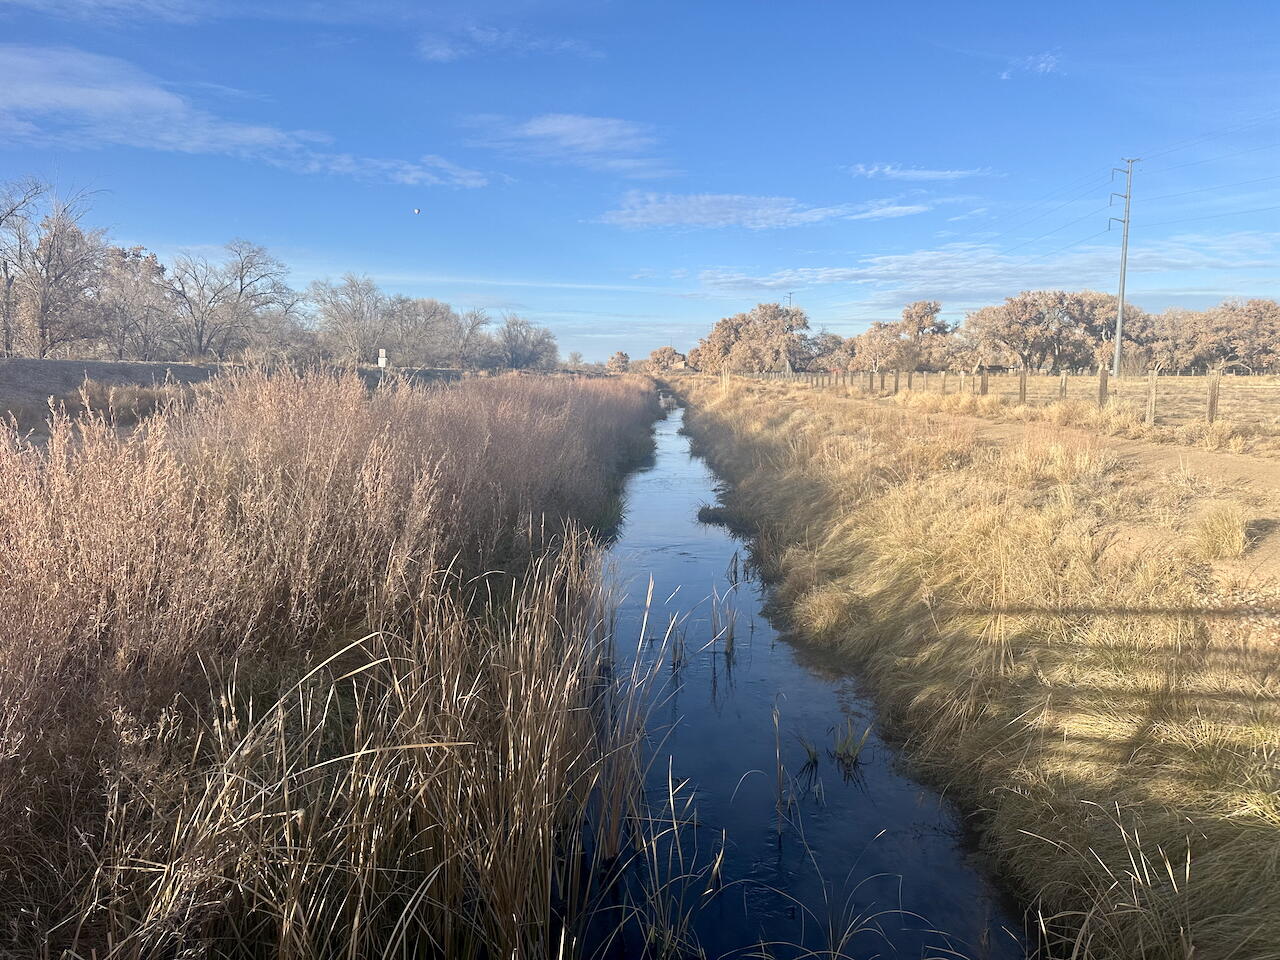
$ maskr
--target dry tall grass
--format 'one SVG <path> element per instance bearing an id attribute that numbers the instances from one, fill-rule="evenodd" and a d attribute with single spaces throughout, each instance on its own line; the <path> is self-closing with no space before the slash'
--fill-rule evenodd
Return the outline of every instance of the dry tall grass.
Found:
<path id="1" fill-rule="evenodd" d="M 1164 443 L 1191 445 L 1213 450 L 1269 455 L 1280 453 L 1280 429 L 1272 418 L 1252 421 L 1221 418 L 1210 424 L 1202 417 L 1190 417 L 1175 423 L 1164 421 L 1147 425 L 1145 402 L 1132 398 L 1113 398 L 1103 407 L 1096 401 L 1076 398 L 1040 404 L 1020 404 L 1006 397 L 965 393 L 940 394 L 902 391 L 893 400 L 919 412 L 939 412 L 1027 422 L 1037 422 L 1081 428 L 1106 435 Z"/>
<path id="2" fill-rule="evenodd" d="M 21 434 L 44 434 L 50 429 L 53 411 L 72 419 L 93 410 L 116 427 L 132 427 L 164 406 L 188 401 L 196 387 L 178 382 L 156 386 L 136 384 L 114 385 L 86 379 L 74 393 L 41 404 L 13 402 L 0 397 L 0 419 Z"/>
<path id="3" fill-rule="evenodd" d="M 599 886 L 590 875 L 621 852 L 635 772 L 636 719 L 609 673 L 595 560 L 576 525 L 612 518 L 621 470 L 646 448 L 656 400 L 640 380 L 500 379 L 440 390 L 394 387 L 369 393 L 355 377 L 249 373 L 216 380 L 187 406 L 163 406 L 125 437 L 99 416 L 55 417 L 47 444 L 27 445 L 15 431 L 0 432 L 0 931 L 14 955 L 333 957 L 576 954 Z"/>
<path id="4" fill-rule="evenodd" d="M 1011 449 L 979 445 L 961 421 L 910 414 L 898 408 L 780 384 L 735 381 L 727 386 L 690 376 L 678 384 L 693 404 L 687 419 L 695 441 L 733 484 L 729 509 L 758 528 L 761 567 L 776 580 L 778 600 L 804 632 L 840 646 L 860 665 L 920 768 L 968 805 L 1005 873 L 1041 912 L 1045 953 L 1055 957 L 1261 959 L 1280 955 L 1280 685 L 1275 638 L 1250 631 L 1248 611 L 1231 611 L 1206 600 L 1206 573 L 1194 536 L 1139 551 L 1114 549 L 1110 524 L 1131 480 L 1101 448 L 1065 445 L 1050 432 Z"/>

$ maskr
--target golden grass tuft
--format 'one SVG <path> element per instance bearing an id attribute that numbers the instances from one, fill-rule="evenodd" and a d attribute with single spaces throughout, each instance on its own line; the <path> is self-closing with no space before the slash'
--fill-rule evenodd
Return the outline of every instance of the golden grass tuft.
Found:
<path id="1" fill-rule="evenodd" d="M 1243 555 L 1248 545 L 1248 518 L 1241 504 L 1235 501 L 1222 501 L 1211 504 L 1196 520 L 1191 533 L 1198 557 L 1207 560 L 1237 558 Z"/>

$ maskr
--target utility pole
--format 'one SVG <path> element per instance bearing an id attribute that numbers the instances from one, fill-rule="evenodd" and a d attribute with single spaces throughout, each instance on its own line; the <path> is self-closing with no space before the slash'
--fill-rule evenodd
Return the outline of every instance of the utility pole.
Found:
<path id="1" fill-rule="evenodd" d="M 1111 217 L 1108 222 L 1120 220 L 1123 226 L 1117 314 L 1115 328 L 1114 358 L 1112 368 L 1112 376 L 1120 377 L 1122 335 L 1125 299 L 1125 288 L 1127 264 L 1127 253 L 1129 236 L 1133 165 L 1141 158 L 1121 158 L 1127 167 L 1122 171 L 1118 168 L 1113 168 L 1113 172 L 1124 172 L 1126 176 L 1126 185 L 1124 195 L 1111 193 L 1111 200 L 1118 196 L 1124 196 L 1124 219 Z"/>
<path id="2" fill-rule="evenodd" d="M 793 295 L 792 291 L 787 293 L 788 303 L 788 308 L 791 308 L 792 304 L 792 299 Z"/>

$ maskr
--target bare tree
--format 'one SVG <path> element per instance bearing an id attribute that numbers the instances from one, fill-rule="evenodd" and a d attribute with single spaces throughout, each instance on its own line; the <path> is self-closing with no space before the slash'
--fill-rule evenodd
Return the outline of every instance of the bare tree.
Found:
<path id="1" fill-rule="evenodd" d="M 115 359 L 135 358 L 145 360 L 157 359 L 167 330 L 170 314 L 165 277 L 165 269 L 154 254 L 139 246 L 129 248 L 109 247 L 106 252 L 98 301 L 100 332 L 107 349 Z"/>
<path id="2" fill-rule="evenodd" d="M 18 277 L 17 259 L 21 256 L 30 237 L 29 224 L 31 213 L 37 203 L 48 191 L 47 185 L 33 178 L 25 178 L 0 185 L 0 356 L 7 357 L 14 355 L 17 345 L 18 326 L 16 285 Z"/>
<path id="3" fill-rule="evenodd" d="M 316 306 L 321 333 L 331 352 L 344 359 L 356 361 L 373 359 L 380 347 L 387 348 L 388 322 L 387 299 L 372 278 L 347 273 L 338 285 L 326 280 L 313 283 L 310 292 L 310 299 Z"/>
<path id="4" fill-rule="evenodd" d="M 558 349 L 555 337 L 549 329 L 537 326 L 514 314 L 508 314 L 496 334 L 501 364 L 512 369 L 546 369 L 554 366 L 558 358 Z"/>
<path id="5" fill-rule="evenodd" d="M 281 308 L 266 311 L 259 316 L 244 351 L 245 356 L 259 362 L 299 361 L 308 362 L 320 359 L 323 354 L 318 332 L 307 315 L 298 310 Z"/>
<path id="6" fill-rule="evenodd" d="M 28 217 L 11 215 L 8 247 L 12 279 L 9 293 L 14 300 L 11 333 L 23 336 L 34 354 L 43 358 L 62 347 L 96 337 L 96 317 L 94 299 L 106 246 L 102 230 L 84 231 L 79 224 L 85 210 L 83 193 L 66 200 L 55 200 L 36 226 Z"/>
<path id="7" fill-rule="evenodd" d="M 412 298 L 402 295 L 395 295 L 388 299 L 386 307 L 389 346 L 401 364 L 423 366 L 444 366 L 453 362 L 456 346 L 455 342 L 462 320 L 450 305 L 432 298 Z"/>
<path id="8" fill-rule="evenodd" d="M 454 340 L 454 365 L 460 368 L 478 365 L 487 348 L 493 345 L 485 334 L 486 329 L 493 321 L 483 309 L 471 309 L 458 317 Z"/>
<path id="9" fill-rule="evenodd" d="M 234 240 L 226 246 L 228 257 L 223 263 L 215 264 L 202 257 L 184 255 L 177 258 L 171 271 L 169 284 L 174 310 L 173 332 L 177 346 L 184 355 L 197 358 L 211 356 L 222 358 L 248 342 L 254 331 L 255 324 L 272 311 L 296 309 L 301 298 L 285 284 L 286 267 L 264 248 L 244 240 Z"/>
<path id="10" fill-rule="evenodd" d="M 4 230 L 10 223 L 19 219 L 26 219 L 37 202 L 49 192 L 48 185 L 34 178 L 27 177 L 0 185 L 0 231 Z"/>

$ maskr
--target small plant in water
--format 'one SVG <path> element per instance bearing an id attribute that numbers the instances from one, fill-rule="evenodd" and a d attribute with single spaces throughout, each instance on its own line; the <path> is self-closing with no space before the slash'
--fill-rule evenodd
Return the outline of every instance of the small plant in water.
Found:
<path id="1" fill-rule="evenodd" d="M 859 735 L 852 719 L 848 719 L 843 727 L 834 727 L 835 739 L 833 755 L 838 762 L 847 767 L 851 767 L 860 761 L 862 751 L 869 737 L 871 728 L 867 726 Z"/>
<path id="2" fill-rule="evenodd" d="M 801 770 L 802 774 L 815 770 L 819 761 L 819 753 L 818 749 L 814 744 L 803 737 L 798 737 L 799 741 L 806 754 L 806 758 Z"/>

